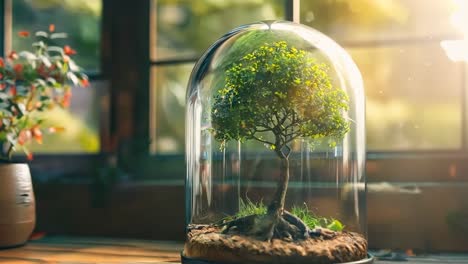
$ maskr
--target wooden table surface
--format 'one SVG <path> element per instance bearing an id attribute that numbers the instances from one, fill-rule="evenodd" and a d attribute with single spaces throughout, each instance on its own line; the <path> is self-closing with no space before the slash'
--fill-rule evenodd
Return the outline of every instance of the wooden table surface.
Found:
<path id="1" fill-rule="evenodd" d="M 53 237 L 47 237 L 34 241 L 30 241 L 26 246 L 4 250 L 0 250 L 0 263 L 17 264 L 35 264 L 39 263 L 44 264 L 70 264 L 107 263 L 180 263 L 180 254 L 183 244 L 175 242 L 169 242 L 138 240 L 99 238 L 59 237 Z"/>
<path id="2" fill-rule="evenodd" d="M 78 264 L 101 263 L 129 263 L 135 264 L 145 263 L 155 264 L 180 263 L 180 253 L 183 247 L 183 243 L 177 242 L 137 240 L 121 239 L 99 238 L 62 237 L 56 236 L 52 236 L 29 242 L 26 246 L 16 248 L 0 250 L 0 264 L 7 264 Z M 435 263 L 462 264 L 468 264 L 468 255 L 458 254 L 442 254 L 440 255 L 428 255 L 408 258 L 407 264 Z M 377 261 L 376 264 L 394 264 L 399 262 L 391 261 Z"/>

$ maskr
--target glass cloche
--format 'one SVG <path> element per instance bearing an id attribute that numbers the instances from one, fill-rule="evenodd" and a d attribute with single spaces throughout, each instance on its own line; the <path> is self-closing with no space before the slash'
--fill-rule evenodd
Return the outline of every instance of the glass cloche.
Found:
<path id="1" fill-rule="evenodd" d="M 361 75 L 351 57 L 335 42 L 316 30 L 296 23 L 281 21 L 265 21 L 239 27 L 224 35 L 209 48 L 194 67 L 188 86 L 186 121 L 186 153 L 187 165 L 186 194 L 187 238 L 182 258 L 184 263 L 372 263 L 367 254 L 366 225 L 365 132 L 365 102 Z"/>

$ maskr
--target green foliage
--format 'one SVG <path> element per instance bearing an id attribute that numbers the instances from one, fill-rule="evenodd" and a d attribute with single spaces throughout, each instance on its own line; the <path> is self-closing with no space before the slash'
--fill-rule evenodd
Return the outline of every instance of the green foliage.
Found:
<path id="1" fill-rule="evenodd" d="M 327 228 L 334 231 L 342 231 L 345 227 L 339 220 L 331 218 L 321 217 L 316 215 L 308 209 L 308 208 L 305 204 L 302 206 L 294 206 L 291 210 L 291 214 L 295 215 L 305 223 L 310 229 L 319 228 Z M 223 219 L 227 221 L 244 217 L 252 215 L 257 215 L 261 216 L 267 214 L 267 207 L 262 201 L 258 202 L 252 202 L 248 197 L 245 201 L 241 199 L 240 204 L 239 210 L 234 216 Z"/>
<path id="2" fill-rule="evenodd" d="M 316 215 L 308 209 L 308 208 L 305 204 L 302 206 L 294 206 L 291 211 L 291 213 L 301 219 L 310 229 L 319 228 L 327 228 L 334 231 L 342 231 L 345 226 L 338 220 L 331 218 L 320 217 Z"/>
<path id="3" fill-rule="evenodd" d="M 88 78 L 71 57 L 77 53 L 69 45 L 59 46 L 52 44 L 58 39 L 66 38 L 66 33 L 55 33 L 55 26 L 51 25 L 48 32 L 42 31 L 35 32 L 35 40 L 32 44 L 31 50 L 11 51 L 7 58 L 0 58 L 0 145 L 2 150 L 0 156 L 4 159 L 10 159 L 13 151 L 22 149 L 29 159 L 32 159 L 32 155 L 27 145 L 34 139 L 37 143 L 42 144 L 44 132 L 53 133 L 63 130 L 63 127 L 44 127 L 45 116 L 40 114 L 57 107 L 68 108 L 72 95 L 71 86 L 78 86 L 85 87 L 89 85 Z M 26 39 L 31 33 L 23 31 L 18 34 Z"/>
<path id="4" fill-rule="evenodd" d="M 252 202 L 250 199 L 246 198 L 246 200 L 240 199 L 239 204 L 239 211 L 234 215 L 230 215 L 222 219 L 222 222 L 226 222 L 245 217 L 252 215 L 260 215 L 258 216 L 266 215 L 267 211 L 267 207 L 262 201 L 258 202 Z"/>
<path id="5" fill-rule="evenodd" d="M 215 140 L 222 142 L 233 140 L 248 140 L 253 139 L 267 144 L 270 149 L 278 151 L 292 141 L 301 137 L 305 138 L 320 139 L 326 137 L 341 139 L 349 129 L 349 124 L 342 114 L 348 109 L 348 98 L 344 91 L 335 87 L 331 83 L 327 65 L 319 63 L 304 50 L 289 46 L 284 40 L 260 46 L 237 61 L 226 72 L 225 85 L 214 97 L 214 102 L 211 115 Z"/>
<path id="6" fill-rule="evenodd" d="M 329 229 L 330 229 L 334 231 L 342 231 L 344 229 L 344 225 L 338 220 L 334 219 L 331 219 L 328 225 L 325 226 Z"/>
<path id="7" fill-rule="evenodd" d="M 267 212 L 267 208 L 265 204 L 261 201 L 257 203 L 253 202 L 249 199 L 247 197 L 246 201 L 245 201 L 241 199 L 240 202 L 239 212 L 235 215 L 235 218 L 239 218 L 251 215 L 265 215 Z"/>

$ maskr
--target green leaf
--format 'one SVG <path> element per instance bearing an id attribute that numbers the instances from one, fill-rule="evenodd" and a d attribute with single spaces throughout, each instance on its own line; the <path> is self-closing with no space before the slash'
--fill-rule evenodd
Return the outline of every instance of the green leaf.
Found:
<path id="1" fill-rule="evenodd" d="M 41 56 L 39 57 L 42 62 L 46 67 L 50 67 L 52 65 L 48 57 L 44 56 Z"/>
<path id="2" fill-rule="evenodd" d="M 80 71 L 80 69 L 75 62 L 71 59 L 70 59 L 68 63 L 69 65 L 70 70 L 74 72 L 76 72 Z"/>
<path id="3" fill-rule="evenodd" d="M 66 33 L 52 33 L 50 36 L 51 39 L 63 39 L 68 37 Z"/>
<path id="4" fill-rule="evenodd" d="M 327 228 L 334 231 L 342 231 L 344 229 L 344 225 L 339 221 L 335 219 L 331 222 L 331 223 L 327 225 Z"/>
<path id="5" fill-rule="evenodd" d="M 0 141 L 6 141 L 7 139 L 7 132 L 5 131 L 0 131 Z"/>
<path id="6" fill-rule="evenodd" d="M 79 84 L 79 80 L 77 76 L 72 72 L 68 72 L 67 74 L 67 78 L 72 81 L 72 82 L 75 86 Z"/>
<path id="7" fill-rule="evenodd" d="M 49 77 L 45 80 L 52 85 L 56 84 L 57 83 L 55 79 L 50 77 Z"/>
<path id="8" fill-rule="evenodd" d="M 33 47 L 40 48 L 45 48 L 46 46 L 44 42 L 42 41 L 36 41 L 38 42 L 34 42 L 32 45 Z"/>
<path id="9" fill-rule="evenodd" d="M 38 79 L 40 78 L 36 79 L 36 86 L 46 86 L 47 85 L 46 81 L 45 81 L 42 79 Z"/>
<path id="10" fill-rule="evenodd" d="M 291 209 L 291 213 L 296 216 L 304 222 L 310 229 L 321 228 L 326 228 L 330 229 L 334 231 L 341 231 L 344 229 L 344 225 L 339 221 L 335 219 L 331 219 L 323 217 L 318 216 L 309 210 L 306 204 L 302 206 L 295 206 Z"/>
<path id="11" fill-rule="evenodd" d="M 69 67 L 68 63 L 64 63 L 61 69 L 62 73 L 67 73 L 69 69 Z"/>
<path id="12" fill-rule="evenodd" d="M 21 103 L 19 103 L 18 102 L 17 107 L 19 111 L 19 115 L 20 113 L 19 118 L 20 118 L 27 112 L 26 109 L 26 108 L 25 104 Z"/>
<path id="13" fill-rule="evenodd" d="M 21 58 L 23 58 L 27 60 L 32 61 L 37 60 L 37 56 L 35 54 L 28 51 L 22 51 L 18 53 L 18 56 Z"/>
<path id="14" fill-rule="evenodd" d="M 49 37 L 49 34 L 47 32 L 43 31 L 37 31 L 35 34 L 36 37 L 40 37 L 47 38 Z"/>
<path id="15" fill-rule="evenodd" d="M 50 52 L 56 52 L 62 54 L 63 54 L 63 48 L 56 46 L 49 46 L 48 48 L 47 46 L 47 51 Z M 55 58 L 57 57 L 52 57 Z"/>

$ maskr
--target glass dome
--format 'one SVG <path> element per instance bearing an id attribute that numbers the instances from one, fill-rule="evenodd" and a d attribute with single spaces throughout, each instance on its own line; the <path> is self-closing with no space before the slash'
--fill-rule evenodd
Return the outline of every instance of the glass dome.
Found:
<path id="1" fill-rule="evenodd" d="M 208 49 L 195 66 L 188 84 L 186 122 L 186 151 L 187 167 L 186 190 L 186 209 L 187 239 L 183 254 L 183 263 L 214 261 L 218 263 L 278 263 L 316 263 L 370 263 L 371 259 L 367 257 L 366 226 L 365 132 L 365 105 L 362 79 L 358 68 L 343 48 L 322 33 L 303 25 L 282 21 L 265 21 L 239 27 L 223 36 Z"/>

